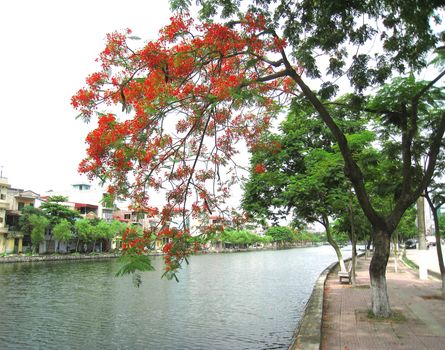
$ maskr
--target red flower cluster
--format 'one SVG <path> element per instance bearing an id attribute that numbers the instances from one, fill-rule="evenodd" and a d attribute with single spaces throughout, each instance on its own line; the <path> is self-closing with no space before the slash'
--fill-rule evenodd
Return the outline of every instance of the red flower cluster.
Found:
<path id="1" fill-rule="evenodd" d="M 139 255 L 144 253 L 150 246 L 152 242 L 151 239 L 152 233 L 148 231 L 144 231 L 142 234 L 134 228 L 128 227 L 122 237 L 121 241 L 123 254 L 127 255 L 130 254 L 135 254 Z"/>
<path id="2" fill-rule="evenodd" d="M 262 163 L 258 164 L 257 164 L 254 169 L 255 173 L 260 174 L 265 172 L 266 170 L 266 168 L 264 164 Z"/>
<path id="3" fill-rule="evenodd" d="M 178 212 L 198 216 L 213 212 L 230 194 L 229 188 L 236 177 L 233 172 L 225 179 L 221 175 L 224 169 L 230 169 L 232 157 L 238 153 L 236 143 L 243 138 L 249 148 L 254 147 L 273 116 L 279 113 L 278 105 L 273 102 L 285 92 L 292 92 L 293 84 L 271 59 L 286 47 L 286 42 L 267 30 L 267 20 L 262 16 L 249 13 L 235 25 L 229 26 L 216 23 L 195 24 L 188 16 L 173 17 L 170 24 L 161 30 L 158 40 L 148 42 L 137 51 L 128 45 L 130 31 L 109 33 L 105 49 L 98 57 L 103 70 L 92 74 L 86 80 L 87 86 L 73 96 L 71 103 L 87 120 L 97 113 L 98 117 L 97 127 L 86 138 L 87 156 L 79 166 L 79 171 L 108 182 L 110 195 L 131 198 L 138 210 L 151 212 L 149 195 L 155 191 L 165 194 L 166 205 L 160 212 L 162 227 Z M 192 249 L 185 242 L 186 232 L 161 233 L 172 241 L 165 248 L 172 270 Z M 129 232 L 123 241 L 126 250 L 144 246 L 148 242 L 146 237 L 133 237 Z M 98 109 L 100 105 L 111 106 L 120 105 L 122 111 L 128 113 L 125 117 L 118 117 L 109 113 L 100 113 Z M 254 168 L 257 173 L 265 172 L 264 164 L 259 164 Z"/>

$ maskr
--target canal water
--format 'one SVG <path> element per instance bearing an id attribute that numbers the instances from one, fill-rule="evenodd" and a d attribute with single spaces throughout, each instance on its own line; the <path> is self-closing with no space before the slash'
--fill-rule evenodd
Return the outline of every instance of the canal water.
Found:
<path id="1" fill-rule="evenodd" d="M 142 274 L 142 287 L 135 288 L 130 277 L 113 277 L 119 266 L 117 260 L 45 262 L 41 263 L 0 264 L 0 349 L 245 349 L 287 349 L 313 287 L 320 273 L 335 260 L 334 250 L 328 246 L 274 251 L 261 251 L 241 253 L 200 255 L 191 257 L 189 265 L 184 266 L 179 275 L 180 283 L 162 279 L 162 257 L 153 257 L 156 271 Z"/>

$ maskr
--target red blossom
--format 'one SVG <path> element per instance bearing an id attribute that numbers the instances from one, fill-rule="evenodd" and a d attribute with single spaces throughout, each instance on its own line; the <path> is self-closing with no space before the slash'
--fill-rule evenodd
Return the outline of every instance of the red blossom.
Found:
<path id="1" fill-rule="evenodd" d="M 254 169 L 255 173 L 260 174 L 264 173 L 266 170 L 266 168 L 264 164 L 262 163 L 258 164 L 257 164 Z"/>
<path id="2" fill-rule="evenodd" d="M 269 127 L 271 119 L 280 112 L 274 99 L 293 93 L 294 85 L 287 77 L 273 78 L 281 69 L 271 62 L 275 54 L 286 47 L 286 41 L 270 33 L 266 17 L 248 12 L 236 25 L 228 26 L 218 23 L 195 24 L 188 15 L 172 17 L 169 25 L 162 29 L 157 40 L 149 41 L 137 50 L 127 43 L 130 30 L 108 34 L 106 44 L 98 59 L 103 69 L 88 76 L 84 87 L 72 98 L 71 103 L 88 120 L 97 114 L 97 126 L 86 137 L 87 157 L 79 164 L 79 170 L 91 178 L 98 177 L 107 181 L 109 194 L 132 199 L 134 209 L 160 219 L 156 235 L 160 238 L 168 238 L 169 242 L 164 247 L 166 270 L 175 271 L 184 258 L 200 245 L 186 242 L 190 234 L 187 230 L 174 229 L 169 226 L 173 219 L 179 217 L 208 215 L 225 203 L 237 175 L 232 172 L 224 176 L 223 171 L 232 169 L 232 158 L 239 152 L 235 145 L 243 139 L 248 149 L 257 144 L 263 131 Z M 149 245 L 151 236 L 130 230 L 122 236 L 122 249 L 129 254 L 141 254 Z M 150 198 L 153 192 L 162 192 L 165 196 L 165 206 L 159 210 L 153 208 Z M 105 111 L 116 106 L 128 114 L 120 117 Z M 254 166 L 255 173 L 266 172 L 264 164 Z M 271 144 L 278 153 L 280 146 Z"/>

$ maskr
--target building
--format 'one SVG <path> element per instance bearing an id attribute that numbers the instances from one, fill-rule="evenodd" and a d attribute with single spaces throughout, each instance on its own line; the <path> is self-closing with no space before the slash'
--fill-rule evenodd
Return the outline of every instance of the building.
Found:
<path id="1" fill-rule="evenodd" d="M 56 196 L 63 196 L 67 198 L 67 202 L 65 204 L 70 208 L 78 210 L 83 217 L 90 218 L 99 218 L 110 222 L 113 218 L 113 208 L 103 204 L 103 201 L 105 193 L 103 189 L 99 187 L 97 187 L 86 181 L 79 180 L 75 182 L 67 189 L 63 191 L 47 191 L 44 195 L 45 197 Z"/>
<path id="2" fill-rule="evenodd" d="M 30 237 L 25 235 L 21 232 L 18 229 L 19 218 L 24 207 L 29 206 L 35 206 L 36 202 L 40 195 L 32 191 L 20 189 L 12 188 L 8 182 L 7 178 L 0 177 L 0 254 L 5 253 L 21 253 L 25 246 L 30 246 Z"/>

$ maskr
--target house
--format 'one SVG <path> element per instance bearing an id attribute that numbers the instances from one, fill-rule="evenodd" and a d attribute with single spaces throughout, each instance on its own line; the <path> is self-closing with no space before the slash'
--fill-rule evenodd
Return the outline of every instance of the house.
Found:
<path id="1" fill-rule="evenodd" d="M 35 206 L 36 201 L 40 195 L 32 191 L 13 188 L 10 185 L 7 178 L 0 177 L 0 253 L 21 253 L 24 246 L 30 246 L 30 236 L 22 234 L 18 229 L 19 218 L 24 207 L 29 206 Z"/>
<path id="2" fill-rule="evenodd" d="M 68 198 L 67 202 L 67 206 L 80 212 L 81 216 L 89 218 L 99 218 L 110 222 L 113 218 L 113 208 L 103 204 L 103 200 L 105 194 L 103 188 L 97 187 L 86 181 L 79 180 L 72 183 L 70 187 L 64 191 L 57 192 L 50 190 L 45 193 L 45 197 L 60 195 Z"/>

